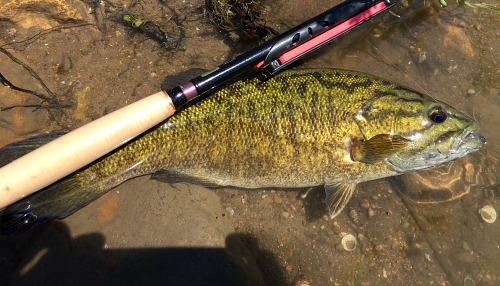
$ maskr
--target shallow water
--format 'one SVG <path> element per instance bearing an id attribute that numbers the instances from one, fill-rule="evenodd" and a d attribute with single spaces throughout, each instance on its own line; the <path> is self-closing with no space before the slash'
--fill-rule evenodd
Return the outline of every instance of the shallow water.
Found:
<path id="1" fill-rule="evenodd" d="M 0 283 L 30 284 L 42 278 L 59 282 L 97 272 L 94 279 L 80 281 L 102 283 L 137 281 L 128 279 L 130 265 L 137 266 L 144 275 L 156 266 L 175 267 L 158 261 L 184 258 L 178 250 L 188 246 L 194 251 L 219 248 L 238 252 L 236 256 L 255 261 L 246 265 L 247 270 L 269 285 L 286 285 L 302 274 L 315 285 L 498 285 L 500 281 L 500 222 L 488 224 L 479 216 L 479 209 L 488 204 L 500 211 L 499 167 L 500 149 L 500 64 L 500 14 L 485 10 L 475 10 L 452 5 L 443 10 L 430 1 L 413 1 L 409 7 L 400 6 L 394 11 L 401 19 L 389 14 L 367 24 L 297 65 L 304 67 L 338 67 L 362 71 L 387 78 L 422 91 L 474 116 L 488 142 L 484 150 L 448 165 L 395 178 L 362 184 L 342 214 L 333 220 L 326 218 L 322 190 L 316 190 L 303 200 L 294 192 L 275 190 L 236 190 L 225 188 L 213 192 L 188 184 L 159 184 L 142 178 L 131 180 L 63 221 L 14 238 L 0 238 L 0 266 L 3 273 L 12 273 L 12 278 L 2 275 Z M 32 67 L 61 101 L 72 106 L 61 111 L 55 109 L 14 108 L 0 112 L 0 146 L 39 132 L 73 128 L 158 90 L 164 75 L 173 75 L 191 68 L 211 69 L 227 60 L 238 51 L 224 42 L 202 16 L 202 1 L 172 1 L 165 5 L 154 1 L 135 2 L 126 3 L 128 11 L 155 21 L 183 40 L 181 50 L 169 52 L 115 21 L 111 2 L 105 2 L 107 19 L 97 26 L 82 26 L 45 33 L 30 39 L 41 31 L 40 27 L 50 28 L 59 25 L 50 19 L 42 20 L 36 26 L 20 20 L 18 24 L 0 20 L 2 47 Z M 269 1 L 266 25 L 282 32 L 333 5 L 337 2 L 294 1 Z M 0 53 L 0 72 L 18 86 L 45 92 L 27 71 Z M 0 86 L 0 107 L 40 103 L 38 99 Z M 347 233 L 357 237 L 357 248 L 349 253 L 341 248 L 341 238 Z M 95 23 L 98 13 L 90 14 L 81 13 L 83 21 Z M 61 267 L 69 273 L 56 278 Z M 123 278 L 107 278 L 106 271 Z M 61 262 L 69 257 L 71 262 L 65 268 Z M 76 2 L 75 7 L 86 8 L 82 2 Z M 150 275 L 147 281 L 161 283 Z M 434 192 L 421 194 L 431 186 Z M 243 247 L 230 247 L 239 242 Z M 208 255 L 221 255 L 216 251 Z"/>

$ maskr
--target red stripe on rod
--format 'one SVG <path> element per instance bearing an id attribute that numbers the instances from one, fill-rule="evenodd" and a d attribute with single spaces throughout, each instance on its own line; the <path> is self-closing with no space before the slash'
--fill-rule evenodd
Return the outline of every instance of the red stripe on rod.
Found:
<path id="1" fill-rule="evenodd" d="M 380 2 L 367 10 L 346 21 L 335 27 L 315 37 L 301 45 L 285 53 L 278 58 L 279 64 L 283 64 L 297 57 L 318 45 L 323 43 L 345 31 L 350 28 L 372 16 L 382 11 L 387 7 L 384 2 Z"/>

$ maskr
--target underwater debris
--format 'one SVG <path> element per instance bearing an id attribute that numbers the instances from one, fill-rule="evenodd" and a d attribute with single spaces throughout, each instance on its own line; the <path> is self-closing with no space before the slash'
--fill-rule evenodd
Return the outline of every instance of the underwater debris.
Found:
<path id="1" fill-rule="evenodd" d="M 1 84 L 13 90 L 25 93 L 30 94 L 42 100 L 42 104 L 19 105 L 15 105 L 1 108 L 0 111 L 3 111 L 15 108 L 22 107 L 40 109 L 38 108 L 43 108 L 47 109 L 50 114 L 50 108 L 60 109 L 69 107 L 69 105 L 65 105 L 60 102 L 57 98 L 55 94 L 49 89 L 40 77 L 33 69 L 23 62 L 18 59 L 12 54 L 5 49 L 0 46 L 0 52 L 4 54 L 17 64 L 21 66 L 30 73 L 31 76 L 36 79 L 48 95 L 44 95 L 38 92 L 19 87 L 15 85 L 10 81 L 0 72 L 0 84 Z"/>
<path id="2" fill-rule="evenodd" d="M 497 215 L 496 211 L 493 206 L 490 205 L 486 205 L 480 209 L 479 212 L 483 220 L 488 223 L 493 223 L 496 221 Z"/>
<path id="3" fill-rule="evenodd" d="M 311 284 L 311 279 L 308 277 L 304 275 L 299 275 L 295 277 L 292 283 L 293 286 L 310 286 Z"/>
<path id="4" fill-rule="evenodd" d="M 351 234 L 344 235 L 341 241 L 341 244 L 344 250 L 348 251 L 352 251 L 355 250 L 357 243 L 355 236 Z"/>
<path id="5" fill-rule="evenodd" d="M 137 19 L 129 13 L 123 13 L 121 18 L 125 23 L 129 24 L 143 34 L 149 38 L 159 43 L 160 45 L 168 50 L 172 50 L 176 49 L 179 45 L 179 41 L 175 38 L 171 36 L 166 32 L 163 31 L 159 26 L 155 24 L 150 21 L 139 19 Z"/>
<path id="6" fill-rule="evenodd" d="M 206 0 L 205 4 L 208 17 L 211 23 L 227 34 L 231 40 L 236 42 L 241 41 L 261 41 L 272 35 L 277 35 L 280 33 L 269 27 L 262 24 L 265 22 L 265 15 L 267 12 L 267 8 L 258 1 L 244 0 L 214 0 Z"/>
<path id="7" fill-rule="evenodd" d="M 348 213 L 348 215 L 352 222 L 357 226 L 359 226 L 361 223 L 360 218 L 358 214 L 355 209 L 351 207 Z"/>
<path id="8" fill-rule="evenodd" d="M 470 1 L 466 0 L 456 0 L 457 3 L 461 5 L 473 8 L 480 8 L 498 11 L 500 11 L 500 6 L 494 5 L 496 4 L 491 4 L 482 2 L 478 3 L 474 3 Z M 447 0 L 438 0 L 439 3 L 444 7 L 448 6 L 448 3 L 445 1 Z"/>

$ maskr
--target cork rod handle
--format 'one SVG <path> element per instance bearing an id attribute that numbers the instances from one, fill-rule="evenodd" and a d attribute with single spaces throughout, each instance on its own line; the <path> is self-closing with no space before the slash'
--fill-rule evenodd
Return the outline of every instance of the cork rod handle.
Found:
<path id="1" fill-rule="evenodd" d="M 0 209 L 5 207 L 47 186 L 81 168 L 163 121 L 175 113 L 175 108 L 170 97 L 161 91 L 122 108 L 79 128 L 0 168 Z"/>

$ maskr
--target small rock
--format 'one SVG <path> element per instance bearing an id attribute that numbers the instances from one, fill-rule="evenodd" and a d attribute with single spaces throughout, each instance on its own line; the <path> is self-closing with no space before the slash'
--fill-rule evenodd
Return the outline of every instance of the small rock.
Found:
<path id="1" fill-rule="evenodd" d="M 342 237 L 341 244 L 342 246 L 345 251 L 353 251 L 356 247 L 357 241 L 356 243 L 356 239 L 352 234 L 348 234 Z"/>
<path id="2" fill-rule="evenodd" d="M 360 203 L 360 207 L 364 209 L 369 209 L 370 207 L 370 202 L 366 199 L 362 199 Z"/>
<path id="3" fill-rule="evenodd" d="M 4 0 L 0 6 L 0 14 L 3 18 L 15 23 L 25 28 L 38 27 L 44 29 L 49 29 L 59 24 L 59 22 L 80 21 L 86 21 L 88 18 L 85 7 L 84 2 L 73 0 L 50 0 L 38 1 L 28 0 L 24 1 L 10 0 Z"/>
<path id="4" fill-rule="evenodd" d="M 464 278 L 464 286 L 475 286 L 476 284 L 474 280 L 469 276 L 468 276 Z"/>
<path id="5" fill-rule="evenodd" d="M 225 209 L 231 217 L 232 216 L 233 216 L 235 212 L 233 208 L 229 206 L 225 208 Z"/>
<path id="6" fill-rule="evenodd" d="M 368 218 L 369 217 L 373 217 L 375 215 L 375 211 L 370 207 L 367 211 Z"/>
<path id="7" fill-rule="evenodd" d="M 426 59 L 426 53 L 427 52 L 423 51 L 419 53 L 419 56 L 418 63 L 421 63 L 425 61 Z"/>
<path id="8" fill-rule="evenodd" d="M 470 252 L 471 251 L 472 251 L 470 247 L 467 243 L 467 242 L 464 241 L 463 243 L 463 247 L 464 251 Z"/>
<path id="9" fill-rule="evenodd" d="M 270 197 L 266 195 L 265 194 L 265 198 L 263 195 L 263 200 L 261 201 L 265 204 L 269 204 L 273 203 L 273 199 Z"/>
<path id="10" fill-rule="evenodd" d="M 354 222 L 354 224 L 358 225 L 360 224 L 360 220 L 359 216 L 354 208 L 351 208 L 349 211 L 348 215 L 350 219 Z"/>
<path id="11" fill-rule="evenodd" d="M 17 29 L 16 29 L 12 27 L 13 28 L 10 28 L 6 29 L 6 33 L 10 36 L 12 37 L 13 35 L 14 37 L 17 32 Z"/>
<path id="12" fill-rule="evenodd" d="M 294 286 L 310 286 L 311 284 L 311 279 L 310 279 L 304 275 L 299 275 L 295 277 L 292 284 Z"/>
<path id="13" fill-rule="evenodd" d="M 275 196 L 274 199 L 274 203 L 279 204 L 280 204 L 284 201 L 283 200 L 280 196 Z"/>
<path id="14" fill-rule="evenodd" d="M 464 170 L 465 168 L 464 176 L 464 180 L 469 183 L 473 183 L 475 180 L 475 174 L 476 172 L 473 164 L 469 163 L 468 163 L 463 166 Z"/>
<path id="15" fill-rule="evenodd" d="M 476 93 L 474 89 L 470 88 L 472 89 L 470 89 L 466 92 L 470 95 L 474 95 Z"/>
<path id="16" fill-rule="evenodd" d="M 287 219 L 290 217 L 290 213 L 286 211 L 283 211 L 281 214 L 282 218 Z"/>
<path id="17" fill-rule="evenodd" d="M 382 252 L 384 249 L 384 245 L 380 244 L 378 244 L 375 246 L 375 250 L 378 252 Z"/>
<path id="18" fill-rule="evenodd" d="M 479 212 L 483 220 L 488 223 L 494 223 L 496 220 L 497 216 L 496 211 L 493 206 L 489 205 L 485 205 L 484 207 L 479 210 Z"/>

